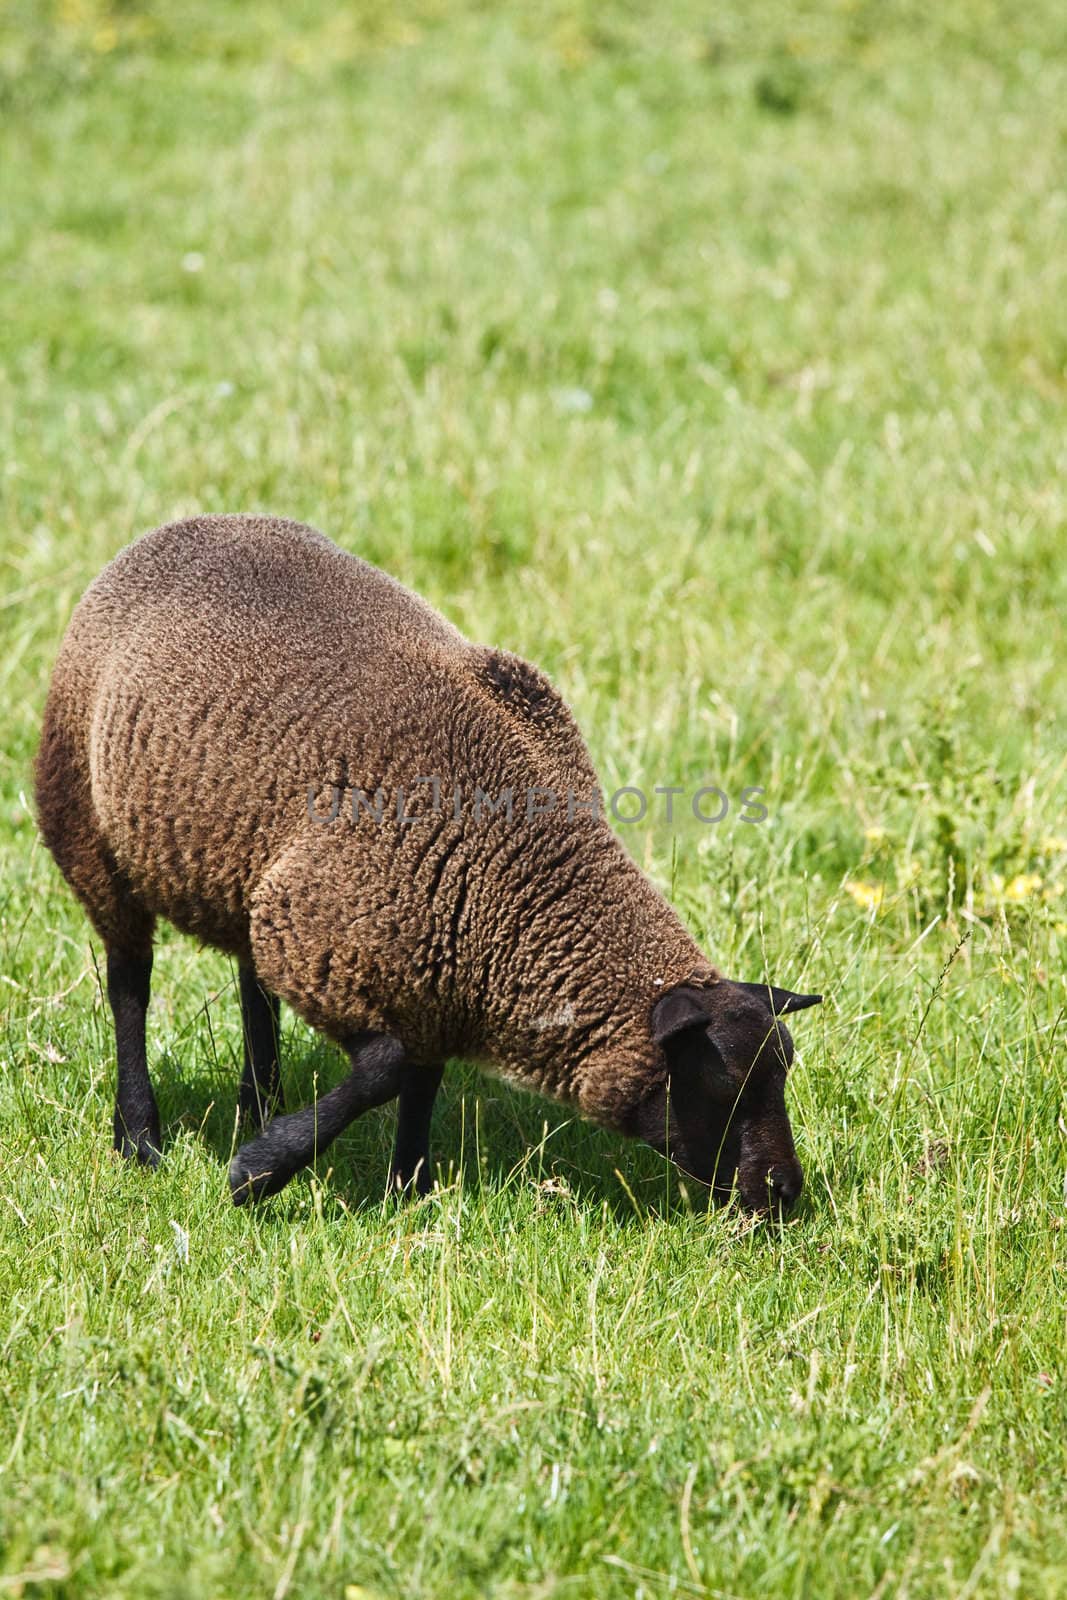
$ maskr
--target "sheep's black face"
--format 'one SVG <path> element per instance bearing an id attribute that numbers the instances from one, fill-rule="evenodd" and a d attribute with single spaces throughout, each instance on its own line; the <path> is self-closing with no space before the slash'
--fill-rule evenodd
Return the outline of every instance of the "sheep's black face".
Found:
<path id="1" fill-rule="evenodd" d="M 708 989 L 684 985 L 664 993 L 652 1010 L 652 1033 L 666 1056 L 667 1079 L 638 1107 L 631 1130 L 687 1172 L 711 1187 L 717 1199 L 728 1199 L 736 1186 L 743 1206 L 754 1212 L 789 1208 L 799 1195 L 803 1181 L 785 1103 L 785 1078 L 794 1055 L 790 1033 L 776 1017 L 819 1003 L 820 996 L 798 996 L 784 990 L 724 980 Z"/>

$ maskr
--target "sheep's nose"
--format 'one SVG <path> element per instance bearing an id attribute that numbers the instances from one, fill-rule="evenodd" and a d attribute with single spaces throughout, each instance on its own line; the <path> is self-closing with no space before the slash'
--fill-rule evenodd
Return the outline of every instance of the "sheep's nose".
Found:
<path id="1" fill-rule="evenodd" d="M 783 1210 L 791 1208 L 799 1196 L 803 1186 L 803 1175 L 799 1165 L 775 1169 L 769 1174 L 768 1183 L 769 1195 L 773 1206 Z"/>

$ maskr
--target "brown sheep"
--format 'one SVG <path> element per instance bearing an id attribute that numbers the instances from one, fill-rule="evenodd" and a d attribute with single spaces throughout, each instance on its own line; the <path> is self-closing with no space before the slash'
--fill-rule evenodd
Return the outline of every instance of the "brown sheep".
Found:
<path id="1" fill-rule="evenodd" d="M 277 1191 L 364 1110 L 399 1098 L 393 1184 L 428 1189 L 430 1116 L 446 1057 L 470 1057 L 622 1134 L 643 1138 L 725 1198 L 735 1187 L 751 1211 L 792 1204 L 802 1183 L 783 1095 L 793 1044 L 776 1017 L 820 998 L 723 979 L 623 848 L 594 803 L 596 776 L 572 715 L 541 672 L 516 656 L 472 644 L 414 593 L 305 525 L 261 516 L 212 516 L 160 527 L 121 552 L 89 588 L 71 618 L 50 686 L 35 777 L 41 833 L 104 942 L 119 1061 L 114 1147 L 154 1167 L 163 1141 L 144 1048 L 156 917 L 238 958 L 245 1048 L 240 1107 L 261 1129 L 233 1158 L 229 1180 L 236 1203 Z M 279 1115 L 278 996 L 349 1052 L 351 1073 L 311 1108 Z"/>

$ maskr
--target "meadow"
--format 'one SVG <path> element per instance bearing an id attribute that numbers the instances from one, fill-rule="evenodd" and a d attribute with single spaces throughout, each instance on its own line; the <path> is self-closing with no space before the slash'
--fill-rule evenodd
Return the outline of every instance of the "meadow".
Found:
<path id="1" fill-rule="evenodd" d="M 162 0 L 12 0 L 0 23 L 0 1597 L 583 1597 L 1050 1597 L 1067 1595 L 1067 662 L 1067 70 L 1061 5 L 849 0 L 498 5 L 441 0 L 162 5 Z M 393 1113 L 374 1113 L 269 1205 L 237 1212 L 225 1188 L 241 1055 L 234 968 L 169 932 L 158 942 L 148 1044 L 168 1145 L 158 1174 L 129 1169 L 109 1151 L 114 1048 L 96 940 L 35 833 L 30 770 L 49 669 L 75 599 L 107 559 L 145 528 L 195 511 L 258 509 L 308 520 L 420 591 L 472 637 L 520 651 L 547 670 L 575 709 L 605 786 L 762 787 L 765 823 L 619 823 L 630 847 L 725 973 L 824 993 L 824 1006 L 797 1018 L 789 1098 L 807 1189 L 783 1227 L 712 1209 L 655 1157 L 453 1062 L 435 1116 L 436 1193 L 406 1208 L 383 1199 Z M 341 1056 L 286 1015 L 284 1072 L 292 1104 L 341 1076 Z"/>

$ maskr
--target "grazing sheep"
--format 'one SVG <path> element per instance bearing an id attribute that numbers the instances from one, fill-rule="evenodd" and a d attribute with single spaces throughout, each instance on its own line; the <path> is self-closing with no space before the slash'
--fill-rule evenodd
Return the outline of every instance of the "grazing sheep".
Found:
<path id="1" fill-rule="evenodd" d="M 120 553 L 84 594 L 66 632 L 50 688 L 35 773 L 41 833 L 104 942 L 119 1061 L 114 1147 L 154 1167 L 162 1136 L 144 1048 L 156 917 L 238 958 L 245 1048 L 240 1107 L 261 1129 L 232 1159 L 229 1184 L 237 1204 L 277 1191 L 364 1110 L 399 1099 L 393 1184 L 429 1188 L 429 1124 L 446 1057 L 465 1056 L 574 1107 L 597 1123 L 645 1140 L 726 1197 L 735 1183 L 746 1208 L 790 1205 L 802 1184 L 783 1094 L 793 1044 L 777 1017 L 820 998 L 723 979 L 623 849 L 594 803 L 597 776 L 569 710 L 538 669 L 512 654 L 472 644 L 417 596 L 308 527 L 262 516 L 210 516 L 158 528 Z M 284 1116 L 278 1076 L 278 996 L 349 1052 L 351 1073 L 312 1107 Z"/>

